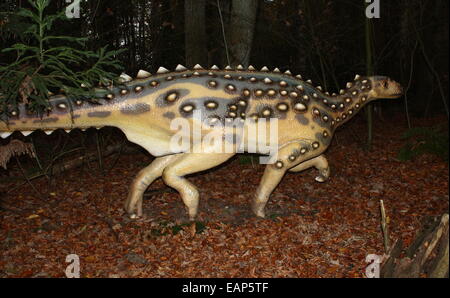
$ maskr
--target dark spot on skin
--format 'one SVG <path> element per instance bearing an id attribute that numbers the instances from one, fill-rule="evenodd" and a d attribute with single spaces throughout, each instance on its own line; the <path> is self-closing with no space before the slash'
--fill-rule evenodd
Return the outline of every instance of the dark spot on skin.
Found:
<path id="1" fill-rule="evenodd" d="M 54 117 L 55 118 L 48 118 L 44 119 L 34 120 L 33 123 L 53 123 L 58 121 L 58 118 Z"/>
<path id="2" fill-rule="evenodd" d="M 199 97 L 197 98 L 185 98 L 182 102 L 183 105 L 194 105 L 201 113 L 202 119 L 206 119 L 207 117 L 217 115 L 221 117 L 225 117 L 229 112 L 228 108 L 230 104 L 235 104 L 238 109 L 233 111 L 237 116 L 241 112 L 245 112 L 246 107 L 241 107 L 236 104 L 237 99 L 228 99 L 217 97 Z M 206 103 L 212 101 L 217 102 L 217 107 L 214 109 L 209 109 L 206 107 Z M 185 113 L 179 112 L 184 116 Z"/>
<path id="3" fill-rule="evenodd" d="M 270 105 L 265 104 L 261 104 L 257 106 L 255 110 L 259 116 L 259 118 L 272 118 L 276 117 L 274 111 Z"/>
<path id="4" fill-rule="evenodd" d="M 327 127 L 331 121 L 331 117 L 327 114 L 326 114 L 322 111 L 320 111 L 321 115 L 322 116 L 318 116 L 314 115 L 313 119 L 315 123 L 316 123 L 321 127 Z M 327 116 L 328 117 L 328 121 L 326 123 L 323 119 L 323 116 Z"/>
<path id="5" fill-rule="evenodd" d="M 190 92 L 188 89 L 172 89 L 167 92 L 162 94 L 156 98 L 155 102 L 158 107 L 165 107 L 170 106 L 174 104 L 180 100 L 183 97 L 187 96 Z M 168 101 L 167 98 L 168 94 L 169 96 L 171 94 L 177 94 L 177 96 L 176 100 L 172 101 Z"/>
<path id="6" fill-rule="evenodd" d="M 218 108 L 219 104 L 217 102 L 212 100 L 207 100 L 209 101 L 205 101 L 204 104 L 205 107 L 210 110 L 214 110 Z"/>
<path id="7" fill-rule="evenodd" d="M 91 112 L 87 114 L 89 116 L 87 117 L 103 118 L 110 116 L 111 112 L 107 111 L 100 111 L 98 112 Z"/>
<path id="8" fill-rule="evenodd" d="M 186 103 L 181 106 L 179 110 L 181 115 L 185 117 L 190 117 L 192 116 L 194 111 L 196 108 L 195 104 L 190 103 Z"/>
<path id="9" fill-rule="evenodd" d="M 206 118 L 205 124 L 208 126 L 213 127 L 220 124 L 218 123 L 221 123 L 223 126 L 223 119 L 222 119 L 217 115 L 211 115 Z"/>
<path id="10" fill-rule="evenodd" d="M 209 80 L 207 83 L 207 87 L 211 89 L 216 89 L 219 85 L 217 81 L 215 80 Z"/>
<path id="11" fill-rule="evenodd" d="M 174 119 L 175 118 L 175 114 L 172 112 L 165 112 L 163 115 L 163 117 L 170 119 Z"/>
<path id="12" fill-rule="evenodd" d="M 150 110 L 150 105 L 143 103 L 138 103 L 136 104 L 127 106 L 121 109 L 121 113 L 129 115 L 135 115 L 147 112 L 151 111 Z"/>
<path id="13" fill-rule="evenodd" d="M 305 116 L 301 114 L 297 114 L 296 117 L 297 121 L 298 121 L 303 125 L 308 125 L 309 123 L 309 119 L 305 117 Z"/>
<path id="14" fill-rule="evenodd" d="M 330 144 L 331 140 L 331 138 L 329 134 L 328 137 L 324 137 L 323 133 L 316 133 L 315 136 L 316 139 L 320 141 L 324 146 L 328 146 Z"/>

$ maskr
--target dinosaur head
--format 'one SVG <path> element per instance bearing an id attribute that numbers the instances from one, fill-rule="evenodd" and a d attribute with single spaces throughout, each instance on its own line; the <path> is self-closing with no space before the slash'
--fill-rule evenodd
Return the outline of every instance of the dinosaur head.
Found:
<path id="1" fill-rule="evenodd" d="M 403 88 L 400 84 L 386 76 L 371 76 L 370 79 L 372 83 L 371 85 L 373 86 L 369 93 L 369 97 L 373 99 L 382 98 L 397 98 L 403 95 Z"/>

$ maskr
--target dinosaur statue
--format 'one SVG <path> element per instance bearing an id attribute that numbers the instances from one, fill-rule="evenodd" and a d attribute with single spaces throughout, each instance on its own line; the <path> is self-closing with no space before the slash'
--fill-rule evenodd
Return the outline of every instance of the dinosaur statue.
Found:
<path id="1" fill-rule="evenodd" d="M 56 95 L 50 99 L 51 110 L 42 117 L 27 111 L 25 105 L 21 104 L 0 121 L 0 135 L 5 138 L 15 131 L 21 131 L 25 136 L 40 128 L 48 134 L 57 129 L 71 130 L 75 128 L 84 129 L 91 127 L 113 126 L 119 128 L 131 142 L 138 144 L 156 157 L 152 163 L 138 173 L 131 185 L 125 208 L 132 217 L 142 216 L 142 194 L 154 180 L 161 177 L 166 184 L 179 192 L 186 207 L 190 220 L 194 219 L 197 213 L 199 197 L 196 187 L 187 180 L 185 176 L 212 168 L 225 162 L 238 152 L 249 151 L 247 145 L 242 145 L 244 139 L 255 142 L 263 149 L 256 149 L 256 153 L 268 154 L 266 145 L 270 136 L 256 137 L 253 132 L 268 125 L 262 120 L 277 119 L 275 157 L 267 165 L 252 205 L 253 212 L 260 217 L 265 217 L 264 208 L 270 195 L 287 171 L 298 172 L 314 166 L 318 171 L 317 182 L 324 182 L 330 175 L 328 163 L 323 153 L 329 145 L 336 128 L 349 120 L 369 102 L 378 98 L 399 98 L 403 92 L 401 85 L 385 76 L 358 76 L 337 94 L 324 92 L 320 86 L 314 87 L 311 80 L 303 80 L 300 75 L 294 76 L 290 71 L 282 72 L 277 68 L 271 71 L 265 66 L 259 71 L 250 65 L 246 70 L 240 65 L 233 69 L 228 66 L 222 70 L 215 66 L 205 69 L 198 65 L 189 70 L 179 64 L 173 72 L 161 67 L 154 76 L 142 69 L 134 80 L 126 74 L 121 74 L 122 84 L 106 87 L 99 93 L 101 97 L 96 103 Z M 174 123 L 178 120 L 182 120 L 194 126 L 200 121 L 208 123 L 200 127 L 202 135 L 213 133 L 219 138 L 226 139 L 223 144 L 231 144 L 234 151 L 216 151 L 217 147 L 189 140 L 187 146 L 173 150 L 173 137 L 181 135 Z M 230 127 L 223 124 L 237 121 L 243 125 Z M 181 133 L 185 137 L 192 137 L 193 130 Z M 200 111 L 201 118 L 194 116 Z M 266 125 L 261 127 L 257 123 Z"/>

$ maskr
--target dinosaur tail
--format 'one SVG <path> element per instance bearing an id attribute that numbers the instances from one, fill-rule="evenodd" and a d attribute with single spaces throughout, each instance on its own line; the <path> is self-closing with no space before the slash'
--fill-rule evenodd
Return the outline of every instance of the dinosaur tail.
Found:
<path id="1" fill-rule="evenodd" d="M 64 129 L 67 131 L 76 128 L 85 129 L 91 127 L 102 127 L 109 124 L 104 121 L 111 113 L 108 109 L 107 105 L 97 104 L 79 100 L 76 101 L 67 99 L 65 96 L 57 96 L 50 99 L 49 103 L 51 108 L 48 112 L 41 116 L 36 113 L 31 113 L 24 104 L 20 104 L 17 109 L 10 112 L 8 117 L 0 118 L 0 136 L 5 139 L 15 131 L 21 131 L 25 136 L 36 130 L 42 130 L 48 134 L 52 133 L 55 129 Z"/>

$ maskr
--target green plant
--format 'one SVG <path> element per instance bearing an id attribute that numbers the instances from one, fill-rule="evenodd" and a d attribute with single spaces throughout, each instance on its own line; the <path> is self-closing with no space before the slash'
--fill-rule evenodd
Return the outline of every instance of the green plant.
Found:
<path id="1" fill-rule="evenodd" d="M 16 57 L 14 62 L 8 65 L 0 65 L 0 116 L 8 115 L 9 111 L 16 109 L 19 103 L 25 103 L 31 111 L 42 113 L 49 105 L 48 100 L 52 93 L 64 93 L 72 99 L 95 98 L 95 91 L 94 86 L 100 82 L 106 85 L 117 77 L 112 71 L 122 68 L 116 58 L 120 51 L 107 51 L 106 47 L 95 52 L 83 49 L 87 40 L 86 38 L 67 36 L 51 36 L 51 28 L 57 20 L 68 20 L 63 11 L 55 15 L 46 15 L 45 11 L 51 0 L 27 0 L 32 6 L 33 10 L 21 9 L 14 15 L 26 19 L 30 26 L 22 33 L 27 37 L 28 43 L 17 43 L 8 48 L 1 50 L 4 55 L 15 51 Z"/>
<path id="2" fill-rule="evenodd" d="M 398 154 L 398 159 L 402 161 L 406 161 L 425 153 L 436 155 L 442 158 L 443 160 L 448 161 L 449 145 L 449 134 L 439 127 L 418 127 L 416 128 L 412 128 L 408 130 L 403 134 L 402 139 L 406 140 L 406 144 L 401 148 Z"/>

